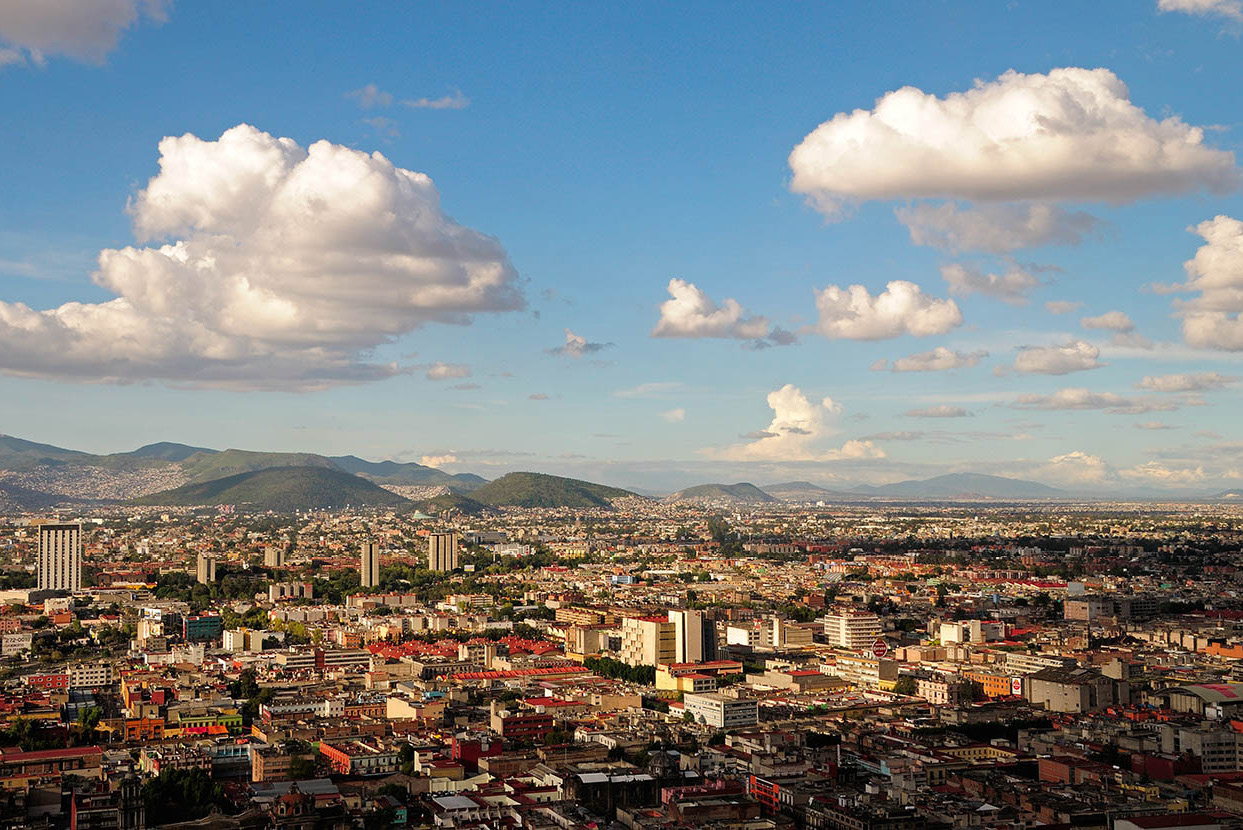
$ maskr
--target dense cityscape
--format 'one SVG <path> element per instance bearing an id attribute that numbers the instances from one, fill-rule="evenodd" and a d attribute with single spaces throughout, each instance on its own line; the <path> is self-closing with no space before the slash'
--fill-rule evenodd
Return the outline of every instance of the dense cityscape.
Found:
<path id="1" fill-rule="evenodd" d="M 1243 602 L 1243 511 L 1232 507 L 1165 504 L 817 504 L 630 500 L 593 509 L 505 507 L 483 516 L 374 509 L 278 514 L 229 507 L 103 510 L 97 513 L 7 517 L 0 528 L 4 552 L 2 821 L 10 827 L 597 827 L 832 828 L 836 830 L 1068 827 L 1172 828 L 1237 826 L 1243 813 Z"/>

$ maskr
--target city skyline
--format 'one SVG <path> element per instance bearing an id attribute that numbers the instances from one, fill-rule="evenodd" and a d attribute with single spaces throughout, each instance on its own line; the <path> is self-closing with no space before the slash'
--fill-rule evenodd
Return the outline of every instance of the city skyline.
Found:
<path id="1" fill-rule="evenodd" d="M 758 12 L 741 5 L 561 9 L 541 17 L 501 8 L 468 20 L 447 6 L 342 12 L 329 4 L 272 4 L 237 15 L 209 6 L 124 0 L 72 21 L 49 9 L 0 10 L 0 91 L 22 130 L 5 131 L 0 229 L 0 432 L 101 454 L 166 440 L 200 446 L 384 457 L 488 476 L 527 469 L 662 491 L 710 481 L 881 483 L 965 470 L 1035 480 L 1077 492 L 1212 493 L 1237 486 L 1243 447 L 1235 413 L 1243 382 L 1243 214 L 1235 85 L 1243 11 L 1233 0 L 1148 0 L 1103 8 L 978 3 Z"/>

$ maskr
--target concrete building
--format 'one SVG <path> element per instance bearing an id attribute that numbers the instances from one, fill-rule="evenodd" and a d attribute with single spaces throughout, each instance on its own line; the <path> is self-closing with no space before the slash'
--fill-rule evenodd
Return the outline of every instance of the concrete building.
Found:
<path id="1" fill-rule="evenodd" d="M 264 566 L 270 568 L 282 568 L 285 564 L 285 552 L 282 546 L 276 545 L 266 545 L 264 552 Z"/>
<path id="2" fill-rule="evenodd" d="M 361 543 L 360 548 L 361 564 L 360 571 L 361 575 L 360 582 L 361 587 L 370 588 L 379 586 L 380 572 L 380 555 L 378 545 L 374 542 L 369 541 Z"/>
<path id="3" fill-rule="evenodd" d="M 196 579 L 199 584 L 207 585 L 215 582 L 216 578 L 216 561 L 215 557 L 204 553 L 198 553 L 197 560 Z"/>
<path id="4" fill-rule="evenodd" d="M 80 523 L 44 524 L 39 527 L 39 542 L 37 568 L 38 589 L 42 591 L 77 591 L 81 590 L 82 550 L 82 529 Z"/>
<path id="5" fill-rule="evenodd" d="M 1129 684 L 1125 681 L 1118 681 L 1090 669 L 1067 669 L 1047 668 L 1026 677 L 1026 698 L 1034 705 L 1040 705 L 1050 711 L 1070 713 L 1082 713 L 1100 710 L 1112 705 L 1129 702 Z"/>
<path id="6" fill-rule="evenodd" d="M 668 612 L 668 620 L 674 624 L 675 636 L 675 662 L 681 663 L 702 661 L 705 657 L 704 640 L 704 620 L 702 612 L 690 610 L 672 610 Z"/>
<path id="7" fill-rule="evenodd" d="M 428 538 L 428 570 L 443 572 L 455 571 L 458 567 L 458 536 L 453 532 L 431 533 Z"/>
<path id="8" fill-rule="evenodd" d="M 695 720 L 715 728 L 737 728 L 756 725 L 758 721 L 758 702 L 754 699 L 726 697 L 716 693 L 698 694 L 684 694 L 683 703 L 686 711 L 694 716 Z"/>
<path id="9" fill-rule="evenodd" d="M 626 618 L 622 620 L 620 660 L 630 666 L 650 665 L 654 666 L 677 662 L 677 633 L 676 624 L 665 617 L 652 616 Z"/>
<path id="10" fill-rule="evenodd" d="M 882 625 L 879 617 L 869 612 L 850 609 L 846 609 L 827 615 L 824 619 L 824 632 L 831 646 L 854 651 L 869 649 L 873 643 L 882 633 Z"/>

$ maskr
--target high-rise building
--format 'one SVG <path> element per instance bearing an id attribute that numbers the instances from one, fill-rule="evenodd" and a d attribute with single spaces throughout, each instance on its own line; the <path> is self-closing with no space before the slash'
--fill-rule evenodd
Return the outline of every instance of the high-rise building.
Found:
<path id="1" fill-rule="evenodd" d="M 446 572 L 456 570 L 458 566 L 458 538 L 455 532 L 431 533 L 428 538 L 428 570 Z"/>
<path id="2" fill-rule="evenodd" d="M 869 648 L 882 632 L 881 622 L 878 616 L 872 613 L 860 610 L 844 609 L 824 616 L 824 632 L 829 644 L 835 647 L 852 650 L 863 650 Z"/>
<path id="3" fill-rule="evenodd" d="M 379 586 L 380 576 L 380 551 L 377 543 L 369 541 L 361 543 L 361 586 L 367 588 Z"/>
<path id="4" fill-rule="evenodd" d="M 264 552 L 264 566 L 270 568 L 279 568 L 284 567 L 285 561 L 285 552 L 282 546 L 278 545 L 266 545 Z"/>
<path id="5" fill-rule="evenodd" d="M 199 553 L 197 559 L 197 567 L 196 574 L 197 582 L 204 585 L 213 583 L 216 579 L 216 561 L 215 557 L 205 553 Z"/>
<path id="6" fill-rule="evenodd" d="M 37 568 L 37 582 L 39 590 L 63 591 L 76 591 L 81 590 L 82 544 L 80 522 L 60 524 L 44 524 L 39 527 L 39 542 Z"/>
<path id="7" fill-rule="evenodd" d="M 674 624 L 675 634 L 675 662 L 683 663 L 690 662 L 701 662 L 704 658 L 704 620 L 702 612 L 691 610 L 672 610 L 668 612 L 668 620 Z"/>

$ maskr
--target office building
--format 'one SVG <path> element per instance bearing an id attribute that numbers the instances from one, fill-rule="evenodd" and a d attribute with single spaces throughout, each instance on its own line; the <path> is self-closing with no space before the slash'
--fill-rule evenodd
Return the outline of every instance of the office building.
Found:
<path id="1" fill-rule="evenodd" d="M 651 617 L 633 617 L 622 619 L 620 660 L 630 666 L 648 665 L 653 666 L 668 664 L 677 662 L 677 633 L 676 624 L 665 617 L 655 616 Z"/>
<path id="2" fill-rule="evenodd" d="M 37 570 L 38 589 L 52 591 L 77 591 L 81 589 L 82 549 L 82 529 L 79 523 L 44 524 L 39 527 L 39 540 Z"/>
<path id="3" fill-rule="evenodd" d="M 882 632 L 881 622 L 878 616 L 869 612 L 850 609 L 846 609 L 827 615 L 824 619 L 824 631 L 829 643 L 833 647 L 857 651 L 868 649 Z"/>
<path id="4" fill-rule="evenodd" d="M 374 542 L 362 542 L 361 547 L 361 578 L 360 583 L 362 587 L 367 588 L 378 587 L 380 579 L 380 554 L 378 544 Z"/>
<path id="5" fill-rule="evenodd" d="M 213 583 L 216 579 L 216 561 L 215 557 L 203 553 L 199 553 L 197 559 L 197 582 L 204 585 Z"/>
<path id="6" fill-rule="evenodd" d="M 456 570 L 458 566 L 458 541 L 457 534 L 453 532 L 431 533 L 428 538 L 428 570 L 445 572 Z"/>

